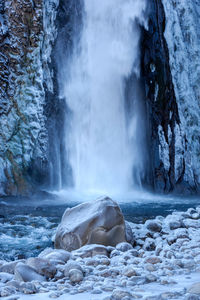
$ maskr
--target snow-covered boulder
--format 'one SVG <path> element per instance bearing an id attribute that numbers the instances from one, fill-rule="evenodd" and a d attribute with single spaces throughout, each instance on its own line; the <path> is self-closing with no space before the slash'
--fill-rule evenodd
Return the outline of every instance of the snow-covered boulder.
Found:
<path id="1" fill-rule="evenodd" d="M 69 252 L 62 249 L 56 249 L 48 248 L 46 249 L 40 253 L 39 258 L 42 258 L 47 260 L 51 263 L 55 265 L 60 264 L 64 264 L 70 259 L 71 255 Z"/>
<path id="2" fill-rule="evenodd" d="M 15 268 L 15 280 L 20 281 L 28 282 L 35 281 L 39 281 L 39 282 L 47 280 L 45 278 L 45 277 L 36 272 L 37 271 L 33 268 L 27 265 L 22 263 L 18 263 Z"/>
<path id="3" fill-rule="evenodd" d="M 93 244 L 91 245 L 86 245 L 78 249 L 73 251 L 72 253 L 74 257 L 79 257 L 83 258 L 92 257 L 98 255 L 103 255 L 108 256 L 108 251 L 106 246 Z"/>
<path id="4" fill-rule="evenodd" d="M 107 197 L 105 197 L 92 202 L 84 203 L 73 208 L 66 210 L 62 218 L 61 224 L 58 227 L 55 238 L 55 248 L 59 248 L 64 249 L 70 251 L 77 249 L 87 244 L 101 244 L 107 246 L 114 246 L 121 242 L 125 242 L 126 240 L 125 223 L 124 218 L 120 209 L 116 202 Z"/>
<path id="5" fill-rule="evenodd" d="M 29 266 L 35 269 L 37 273 L 46 277 L 47 278 L 53 278 L 57 271 L 55 265 L 50 262 L 46 259 L 35 257 L 37 258 L 29 258 L 26 263 Z"/>

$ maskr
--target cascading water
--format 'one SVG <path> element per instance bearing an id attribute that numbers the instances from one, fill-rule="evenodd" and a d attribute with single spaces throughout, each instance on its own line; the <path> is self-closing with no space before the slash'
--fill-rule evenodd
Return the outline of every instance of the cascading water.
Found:
<path id="1" fill-rule="evenodd" d="M 140 97 L 135 91 L 135 95 L 131 95 L 133 104 L 131 110 L 127 115 L 126 83 L 132 75 L 136 80 L 140 73 L 139 54 L 140 29 L 137 23 L 144 24 L 144 13 L 146 5 L 145 0 L 84 0 L 83 26 L 80 38 L 75 40 L 72 54 L 67 65 L 67 73 L 64 80 L 64 96 L 72 115 L 66 138 L 66 145 L 73 174 L 74 188 L 79 191 L 99 191 L 103 192 L 114 191 L 129 191 L 139 180 L 134 179 L 133 173 L 142 172 L 142 150 L 136 143 L 141 116 L 139 106 Z"/>

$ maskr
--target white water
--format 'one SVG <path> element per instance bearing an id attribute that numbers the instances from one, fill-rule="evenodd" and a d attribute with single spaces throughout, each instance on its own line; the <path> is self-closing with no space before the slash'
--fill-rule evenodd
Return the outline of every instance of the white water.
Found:
<path id="1" fill-rule="evenodd" d="M 142 171 L 142 149 L 138 149 L 136 134 L 140 125 L 139 120 L 140 119 L 137 101 L 140 101 L 135 96 L 135 111 L 127 119 L 125 107 L 125 80 L 135 73 L 138 77 L 140 72 L 139 59 L 139 44 L 140 32 L 136 22 L 144 23 L 144 12 L 146 4 L 145 0 L 84 0 L 84 12 L 83 26 L 80 41 L 75 44 L 66 79 L 64 92 L 68 107 L 72 112 L 72 118 L 70 126 L 70 132 L 67 132 L 66 143 L 68 149 L 69 161 L 73 172 L 74 188 L 78 191 L 100 191 L 105 193 L 113 191 L 127 191 L 132 189 L 135 183 L 133 179 L 133 171 L 135 167 L 138 172 Z"/>

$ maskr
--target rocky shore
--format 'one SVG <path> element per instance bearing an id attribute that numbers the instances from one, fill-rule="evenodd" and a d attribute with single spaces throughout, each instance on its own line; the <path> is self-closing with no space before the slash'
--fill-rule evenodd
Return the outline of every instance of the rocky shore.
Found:
<path id="1" fill-rule="evenodd" d="M 72 250 L 48 248 L 41 252 L 39 256 L 11 262 L 0 261 L 0 298 L 12 300 L 21 299 L 49 299 L 54 298 L 71 300 L 76 299 L 94 299 L 114 300 L 143 299 L 147 300 L 170 299 L 195 300 L 200 298 L 200 207 L 191 208 L 184 212 L 174 212 L 166 217 L 158 216 L 152 220 L 148 220 L 143 224 L 128 223 L 121 219 L 121 210 L 110 198 L 105 198 L 89 204 L 83 204 L 67 211 L 64 216 L 68 215 L 68 221 L 73 210 L 80 212 L 78 219 L 74 219 L 73 227 L 65 226 L 65 231 L 73 230 L 73 234 L 83 234 L 92 225 L 92 232 L 101 232 L 98 236 L 102 238 L 102 231 L 106 233 L 118 224 L 114 224 L 117 219 L 109 218 L 110 212 L 117 211 L 120 224 L 120 242 L 118 243 L 115 236 L 116 245 L 105 245 L 97 243 L 90 243 L 89 238 L 84 243 Z M 58 231 L 63 230 L 63 218 L 57 230 L 55 240 L 61 236 Z M 81 211 L 87 206 L 88 213 L 85 219 L 81 219 Z M 112 227 L 105 229 L 102 222 Z M 93 210 L 96 206 L 100 207 L 98 211 Z M 110 204 L 107 211 L 106 203 Z M 88 238 L 91 232 L 86 232 Z M 74 245 L 71 240 L 70 245 Z M 123 238 L 123 229 L 125 234 Z M 109 239 L 105 241 L 110 243 Z"/>

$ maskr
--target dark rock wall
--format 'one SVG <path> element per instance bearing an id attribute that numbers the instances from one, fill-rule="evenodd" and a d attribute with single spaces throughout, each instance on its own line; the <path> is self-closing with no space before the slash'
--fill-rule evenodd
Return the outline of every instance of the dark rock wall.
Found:
<path id="1" fill-rule="evenodd" d="M 182 71 L 179 67 L 179 59 L 183 54 L 186 66 L 185 70 L 186 78 L 189 75 L 188 60 L 190 57 L 187 52 L 183 47 L 187 42 L 184 37 L 185 32 L 189 31 L 187 36 L 191 36 L 195 30 L 194 25 L 198 22 L 194 20 L 195 12 L 191 10 L 191 1 L 187 1 L 188 10 L 187 14 L 183 9 L 184 4 L 183 1 L 171 2 L 163 0 L 153 0 L 149 6 L 149 25 L 148 30 L 143 30 L 142 45 L 142 74 L 145 87 L 149 125 L 149 145 L 151 161 L 151 183 L 155 191 L 163 192 L 190 193 L 196 193 L 199 188 L 199 161 L 195 143 L 189 143 L 190 135 L 194 136 L 194 140 L 198 140 L 196 122 L 195 111 L 200 112 L 199 106 L 194 99 L 198 99 L 199 88 L 195 89 L 195 96 L 192 90 L 190 94 L 190 99 L 187 104 L 187 93 L 182 93 L 185 82 L 185 78 L 176 74 L 184 71 L 183 62 L 181 62 L 182 66 Z M 187 89 L 191 90 L 196 81 L 190 76 Z M 187 17 L 182 15 L 190 15 L 191 29 L 185 24 L 189 24 Z M 193 39 L 195 48 L 198 39 L 196 36 Z M 175 27 L 179 27 L 179 22 L 183 28 L 181 32 Z M 182 48 L 182 53 L 177 51 L 179 47 Z M 189 119 L 190 123 L 185 122 L 185 118 Z M 196 161 L 197 165 L 193 164 L 191 160 Z M 191 102 L 195 103 L 192 108 Z M 193 64 L 190 60 L 189 65 Z M 179 38 L 180 42 L 176 44 Z M 180 100 L 180 93 L 182 97 Z"/>
<path id="2" fill-rule="evenodd" d="M 175 122 L 179 122 L 178 112 L 170 70 L 168 48 L 164 37 L 165 21 L 164 9 L 160 0 L 155 0 L 148 6 L 149 14 L 149 23 L 148 30 L 143 29 L 142 44 L 142 74 L 145 85 L 145 89 L 147 105 L 147 112 L 149 120 L 149 127 L 150 131 L 149 138 L 151 165 L 152 178 L 151 183 L 156 190 L 163 191 L 168 191 L 173 190 L 175 183 L 174 171 L 175 163 L 174 161 L 175 157 L 175 140 L 174 126 Z M 168 154 L 164 154 L 168 156 L 168 171 L 164 167 L 164 163 L 159 152 L 160 143 L 158 131 L 161 130 L 168 145 Z M 168 131 L 170 127 L 171 133 L 171 139 L 168 138 Z"/>

